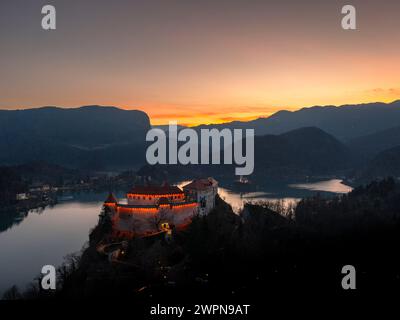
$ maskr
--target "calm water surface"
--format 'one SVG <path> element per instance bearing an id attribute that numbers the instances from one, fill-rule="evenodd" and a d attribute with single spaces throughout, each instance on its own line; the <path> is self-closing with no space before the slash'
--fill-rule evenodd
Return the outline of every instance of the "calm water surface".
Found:
<path id="1" fill-rule="evenodd" d="M 58 266 L 63 262 L 63 257 L 70 253 L 79 252 L 88 240 L 88 236 L 90 229 L 96 225 L 101 206 L 101 202 L 96 202 L 86 203 L 75 200 L 70 202 L 57 204 L 55 207 L 48 207 L 42 211 L 32 210 L 28 214 L 23 220 L 17 219 L 18 224 L 11 225 L 8 230 L 0 232 L 0 299 L 3 291 L 15 284 L 22 289 L 40 273 L 42 266 L 47 264 Z"/>
<path id="2" fill-rule="evenodd" d="M 99 214 L 106 194 L 99 194 L 90 193 L 86 194 L 75 195 L 73 199 L 42 210 L 32 210 L 27 215 L 15 213 L 0 216 L 0 297 L 6 289 L 15 284 L 23 290 L 40 272 L 43 265 L 49 264 L 58 266 L 63 262 L 63 258 L 70 253 L 79 252 L 88 240 L 89 231 L 97 224 Z M 345 185 L 339 180 L 329 180 L 315 183 L 296 184 L 278 188 L 273 187 L 251 192 L 246 192 L 220 187 L 219 192 L 220 196 L 233 206 L 232 207 L 237 213 L 246 201 L 270 200 L 282 199 L 286 202 L 297 201 L 303 197 L 312 195 L 316 192 L 341 193 L 350 192 L 351 188 Z M 122 199 L 123 193 L 117 195 Z"/>

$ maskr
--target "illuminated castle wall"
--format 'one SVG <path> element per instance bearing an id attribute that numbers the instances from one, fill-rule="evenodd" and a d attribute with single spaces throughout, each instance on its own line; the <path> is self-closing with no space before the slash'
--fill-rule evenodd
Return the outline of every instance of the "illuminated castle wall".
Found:
<path id="1" fill-rule="evenodd" d="M 169 203 L 173 204 L 180 203 L 185 201 L 185 196 L 182 190 L 176 186 L 170 186 L 166 185 L 164 186 L 139 186 L 132 189 L 127 195 L 128 205 L 134 206 L 139 205 L 152 205 L 152 206 L 160 204 L 160 202 Z"/>
<path id="2" fill-rule="evenodd" d="M 128 237 L 149 235 L 158 232 L 162 223 L 168 223 L 178 228 L 184 227 L 190 224 L 192 217 L 197 214 L 203 214 L 207 213 L 214 207 L 217 190 L 217 183 L 212 178 L 213 184 L 203 183 L 206 181 L 212 181 L 207 179 L 193 181 L 188 187 L 185 192 L 177 186 L 171 186 L 167 185 L 159 186 L 137 186 L 127 193 L 127 204 L 119 203 L 111 193 L 103 205 L 110 209 L 112 219 L 114 235 L 119 236 Z M 207 194 L 207 199 L 203 196 Z M 199 192 L 197 195 L 196 190 Z"/>

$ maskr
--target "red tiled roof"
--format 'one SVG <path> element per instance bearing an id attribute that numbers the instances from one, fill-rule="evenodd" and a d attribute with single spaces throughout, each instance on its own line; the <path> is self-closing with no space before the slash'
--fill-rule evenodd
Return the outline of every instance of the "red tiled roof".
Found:
<path id="1" fill-rule="evenodd" d="M 155 195 L 160 194 L 158 195 L 177 194 L 182 194 L 183 192 L 179 187 L 175 186 L 166 185 L 164 186 L 137 186 L 133 187 L 129 193 L 132 194 L 140 194 Z"/>
<path id="2" fill-rule="evenodd" d="M 201 179 L 195 180 L 188 184 L 183 187 L 184 189 L 188 189 L 203 190 L 212 186 L 212 185 L 217 182 L 215 180 L 211 178 L 206 178 L 208 179 Z"/>

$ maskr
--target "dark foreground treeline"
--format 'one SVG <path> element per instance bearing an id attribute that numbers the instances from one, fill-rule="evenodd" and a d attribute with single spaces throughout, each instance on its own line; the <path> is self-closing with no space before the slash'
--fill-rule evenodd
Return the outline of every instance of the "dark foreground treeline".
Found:
<path id="1" fill-rule="evenodd" d="M 199 303 L 203 301 L 251 303 L 266 301 L 272 296 L 288 303 L 311 296 L 357 296 L 390 294 L 400 290 L 400 268 L 398 248 L 400 237 L 400 186 L 391 178 L 354 189 L 350 194 L 327 199 L 318 196 L 302 200 L 295 208 L 277 204 L 263 203 L 246 205 L 240 216 L 235 215 L 229 205 L 217 198 L 217 208 L 206 217 L 196 217 L 188 230 L 176 233 L 170 242 L 163 238 L 130 240 L 126 258 L 112 265 L 107 259 L 96 252 L 95 245 L 110 232 L 109 221 L 103 220 L 91 234 L 89 246 L 80 257 L 70 257 L 67 264 L 59 269 L 58 291 L 50 294 L 41 292 L 34 286 L 22 296 L 28 298 L 51 298 L 55 299 L 93 297 L 118 297 L 142 303 L 185 302 Z M 344 265 L 353 265 L 356 269 L 356 291 L 342 290 L 341 281 L 344 275 L 340 273 Z M 8 298 L 23 297 L 14 289 L 7 293 Z"/>

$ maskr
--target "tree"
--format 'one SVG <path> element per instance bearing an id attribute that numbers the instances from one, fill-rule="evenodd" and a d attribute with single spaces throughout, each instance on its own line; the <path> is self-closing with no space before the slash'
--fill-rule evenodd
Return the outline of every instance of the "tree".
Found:
<path id="1" fill-rule="evenodd" d="M 19 291 L 18 287 L 16 285 L 12 286 L 12 287 L 5 291 L 2 297 L 3 300 L 18 300 L 22 299 L 22 295 L 21 294 Z"/>

